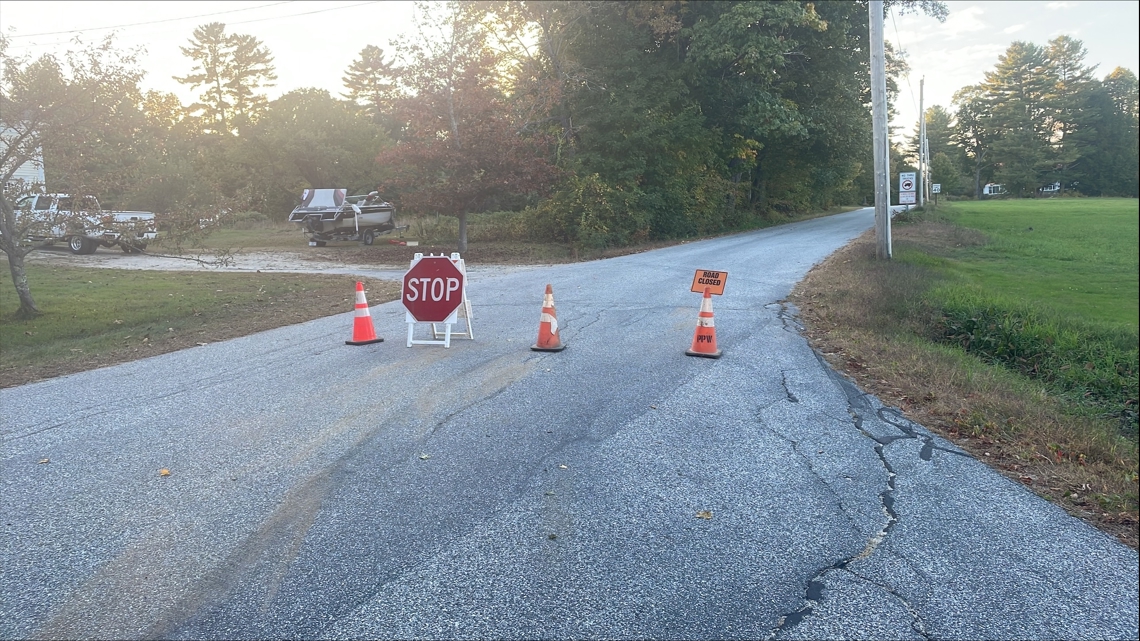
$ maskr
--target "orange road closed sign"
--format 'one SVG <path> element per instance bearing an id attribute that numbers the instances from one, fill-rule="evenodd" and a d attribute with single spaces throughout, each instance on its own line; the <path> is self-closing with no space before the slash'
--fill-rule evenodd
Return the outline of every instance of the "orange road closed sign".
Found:
<path id="1" fill-rule="evenodd" d="M 703 293 L 705 288 L 709 288 L 712 295 L 722 295 L 723 293 L 728 274 L 724 271 L 703 270 L 698 269 L 695 274 L 691 290 L 692 292 Z"/>

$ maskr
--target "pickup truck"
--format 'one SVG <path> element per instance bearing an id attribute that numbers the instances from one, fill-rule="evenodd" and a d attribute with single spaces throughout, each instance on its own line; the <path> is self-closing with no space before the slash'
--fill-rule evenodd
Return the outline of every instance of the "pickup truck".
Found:
<path id="1" fill-rule="evenodd" d="M 27 234 L 27 240 L 50 245 L 59 242 L 65 243 L 74 254 L 91 254 L 100 246 L 109 247 L 118 246 L 126 253 L 137 253 L 145 249 L 148 242 L 157 238 L 155 216 L 152 212 L 134 211 L 103 211 L 94 195 L 77 197 L 66 194 L 35 194 L 25 198 L 16 204 L 22 215 L 30 217 L 32 223 Z"/>

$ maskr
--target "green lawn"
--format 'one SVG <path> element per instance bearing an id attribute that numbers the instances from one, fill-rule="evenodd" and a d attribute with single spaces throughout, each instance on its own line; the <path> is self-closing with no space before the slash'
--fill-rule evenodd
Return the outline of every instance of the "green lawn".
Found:
<path id="1" fill-rule="evenodd" d="M 1097 323 L 1121 323 L 1136 327 L 1140 318 L 1140 261 L 1138 255 L 1140 208 L 1136 199 L 1043 199 L 1039 200 L 1005 200 L 955 203 L 942 209 L 953 223 L 978 230 L 986 235 L 988 242 L 980 247 L 965 248 L 951 255 L 948 267 L 953 273 L 1001 298 L 1048 308 L 1066 317 Z"/>
<path id="2" fill-rule="evenodd" d="M 1138 257 L 1138 201 L 1133 199 L 1055 199 L 956 203 L 939 212 L 960 230 L 960 241 L 940 247 L 934 256 L 910 247 L 899 254 L 899 262 L 932 266 L 940 280 L 925 297 L 940 319 L 928 330 L 942 342 L 955 344 L 989 362 L 996 362 L 1043 382 L 1077 406 L 1097 415 L 1119 417 L 1123 432 L 1137 438 L 1138 336 L 1140 285 Z"/>

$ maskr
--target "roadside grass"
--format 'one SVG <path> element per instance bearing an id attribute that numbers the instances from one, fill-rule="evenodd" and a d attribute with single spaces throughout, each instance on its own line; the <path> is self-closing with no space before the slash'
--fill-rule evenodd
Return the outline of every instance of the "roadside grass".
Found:
<path id="1" fill-rule="evenodd" d="M 1136 201 L 1092 200 L 965 202 L 898 222 L 893 229 L 895 261 L 876 261 L 873 234 L 868 233 L 815 268 L 789 298 L 800 307 L 812 345 L 836 367 L 887 402 L 899 405 L 908 416 L 949 438 L 1005 474 L 1136 548 L 1138 467 L 1136 428 Z M 1102 280 L 1087 279 L 1092 263 L 1112 275 Z M 1065 205 L 1079 204 L 1070 214 Z"/>
<path id="2" fill-rule="evenodd" d="M 347 261 L 369 264 L 405 264 L 415 252 L 448 253 L 456 251 L 459 227 L 457 218 L 443 215 L 397 216 L 396 223 L 407 228 L 378 235 L 373 246 L 365 247 L 356 241 L 330 241 L 325 248 L 308 248 L 308 238 L 295 223 L 265 220 L 257 217 L 246 217 L 237 223 L 211 228 L 185 238 L 179 243 L 161 238 L 148 249 L 149 253 L 183 254 L 277 250 L 302 252 L 323 258 L 340 255 Z M 580 249 L 576 254 L 570 244 L 537 237 L 529 230 L 526 212 L 475 212 L 468 215 L 468 251 L 463 257 L 470 263 L 561 263 L 602 258 L 634 253 L 696 239 L 665 240 L 642 243 L 633 246 Z M 805 214 L 760 219 L 753 228 L 761 228 L 851 211 L 859 207 L 842 206 Z M 389 241 L 414 241 L 419 244 L 410 248 Z"/>
<path id="3" fill-rule="evenodd" d="M 356 279 L 365 283 L 370 305 L 385 302 L 398 297 L 398 283 L 339 275 L 286 274 L 252 274 L 217 272 L 165 272 L 105 269 L 88 269 L 30 264 L 26 266 L 37 304 L 45 314 L 30 321 L 12 320 L 19 301 L 11 288 L 0 288 L 0 388 L 160 354 L 353 310 Z M 346 324 L 346 340 L 351 337 L 351 324 Z"/>

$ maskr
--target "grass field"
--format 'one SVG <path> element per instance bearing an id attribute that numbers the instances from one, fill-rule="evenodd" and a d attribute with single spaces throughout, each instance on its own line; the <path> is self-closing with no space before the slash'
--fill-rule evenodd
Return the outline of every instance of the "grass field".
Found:
<path id="1" fill-rule="evenodd" d="M 1095 414 L 1110 414 L 1120 418 L 1126 433 L 1137 434 L 1138 332 L 1138 208 L 1136 199 L 1057 199 L 979 202 L 946 207 L 943 214 L 950 223 L 980 232 L 985 240 L 944 251 L 936 269 L 944 282 L 930 291 L 926 300 L 942 314 L 936 336 L 1047 384 L 1057 393 L 1069 396 L 1072 402 Z M 904 251 L 899 260 L 916 260 Z"/>
<path id="2" fill-rule="evenodd" d="M 811 343 L 836 367 L 887 402 L 897 404 L 911 418 L 937 431 L 1002 472 L 1136 548 L 1138 511 L 1137 384 L 1137 282 L 1138 200 L 1108 199 L 1042 200 L 964 202 L 902 217 L 893 228 L 895 261 L 876 260 L 873 233 L 868 233 L 812 270 L 790 298 L 800 307 Z"/>
<path id="3" fill-rule="evenodd" d="M 160 272 L 54 267 L 33 264 L 26 267 L 33 294 L 44 315 L 29 321 L 11 319 L 19 301 L 11 287 L 0 288 L 0 387 L 140 358 L 335 314 L 352 312 L 356 277 L 306 274 L 252 274 L 217 272 Z M 397 297 L 397 285 L 390 281 L 365 281 L 370 304 L 378 304 Z M 352 328 L 346 324 L 346 341 Z"/>
<path id="4" fill-rule="evenodd" d="M 1007 299 L 1047 307 L 1065 316 L 1081 318 L 1091 322 L 1121 323 L 1136 327 L 1140 318 L 1140 259 L 1137 240 L 1140 235 L 1140 214 L 1136 199 L 1044 199 L 971 202 L 958 203 L 945 208 L 947 219 L 952 223 L 981 231 L 988 238 L 985 244 L 951 253 L 947 268 L 963 279 Z"/>

